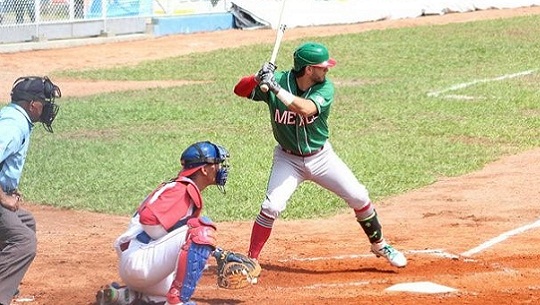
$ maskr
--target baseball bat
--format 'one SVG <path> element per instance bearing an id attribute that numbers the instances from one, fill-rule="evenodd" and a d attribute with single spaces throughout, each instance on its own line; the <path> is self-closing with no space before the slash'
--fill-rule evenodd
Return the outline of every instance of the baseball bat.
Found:
<path id="1" fill-rule="evenodd" d="M 275 63 L 280 46 L 286 27 L 286 26 L 283 22 L 283 16 L 285 5 L 285 1 L 287 0 L 282 0 L 280 14 L 279 19 L 279 23 L 277 28 L 276 37 L 273 49 L 270 60 L 270 63 L 275 64 Z M 268 92 L 269 88 L 267 84 L 262 84 L 261 83 L 260 88 L 263 92 Z"/>

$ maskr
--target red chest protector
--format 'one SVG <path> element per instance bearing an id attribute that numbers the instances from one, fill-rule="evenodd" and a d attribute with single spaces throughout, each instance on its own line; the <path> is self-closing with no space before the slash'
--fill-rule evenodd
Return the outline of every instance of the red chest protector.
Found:
<path id="1" fill-rule="evenodd" d="M 200 191 L 194 183 L 189 179 L 183 176 L 179 176 L 174 179 L 159 186 L 149 195 L 145 199 L 138 209 L 140 217 L 140 223 L 146 225 L 162 225 L 168 232 L 181 221 L 185 222 L 188 218 L 195 217 L 199 217 L 203 203 Z"/>

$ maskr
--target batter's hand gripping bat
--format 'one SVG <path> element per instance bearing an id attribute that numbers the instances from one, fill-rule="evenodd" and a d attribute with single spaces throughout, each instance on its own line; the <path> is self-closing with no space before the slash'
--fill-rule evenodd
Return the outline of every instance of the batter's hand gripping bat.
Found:
<path id="1" fill-rule="evenodd" d="M 270 63 L 275 64 L 275 63 L 280 46 L 286 27 L 286 25 L 282 22 L 285 5 L 285 1 L 287 0 L 282 0 L 281 8 L 280 13 L 279 20 L 279 24 L 277 30 L 276 37 L 272 53 L 270 60 Z M 268 85 L 264 83 L 260 85 L 260 89 L 264 92 L 267 92 L 269 89 Z"/>

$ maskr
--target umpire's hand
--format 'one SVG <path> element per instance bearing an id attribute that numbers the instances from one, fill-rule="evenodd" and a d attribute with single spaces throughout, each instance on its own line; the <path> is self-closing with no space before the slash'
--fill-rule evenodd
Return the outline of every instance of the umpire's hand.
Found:
<path id="1" fill-rule="evenodd" d="M 0 205 L 9 210 L 14 212 L 18 210 L 19 208 L 20 197 L 18 194 L 14 194 L 8 195 L 2 192 L 0 192 Z"/>

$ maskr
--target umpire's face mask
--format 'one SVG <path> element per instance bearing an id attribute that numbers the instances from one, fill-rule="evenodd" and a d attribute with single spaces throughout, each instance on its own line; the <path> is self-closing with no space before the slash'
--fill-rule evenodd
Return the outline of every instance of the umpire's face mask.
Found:
<path id="1" fill-rule="evenodd" d="M 44 128 L 49 132 L 53 133 L 52 124 L 59 110 L 59 106 L 52 101 L 53 102 L 44 102 L 42 112 L 40 116 L 39 121 L 43 123 Z"/>
<path id="2" fill-rule="evenodd" d="M 49 79 L 45 77 L 43 82 L 44 88 L 44 93 L 45 99 L 43 102 L 43 109 L 39 121 L 43 123 L 44 128 L 49 132 L 53 133 L 52 124 L 59 110 L 59 106 L 55 102 L 55 98 L 61 98 L 61 92 L 58 86 L 54 85 Z"/>

